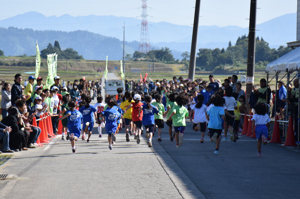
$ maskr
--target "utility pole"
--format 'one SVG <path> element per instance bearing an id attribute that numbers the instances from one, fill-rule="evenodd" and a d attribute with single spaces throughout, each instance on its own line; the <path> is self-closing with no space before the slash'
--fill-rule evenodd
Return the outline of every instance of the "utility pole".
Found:
<path id="1" fill-rule="evenodd" d="M 125 76 L 125 23 L 124 21 L 123 32 L 123 72 Z"/>
<path id="2" fill-rule="evenodd" d="M 192 80 L 193 82 L 195 73 L 196 55 L 197 44 L 198 30 L 199 23 L 200 7 L 200 0 L 196 0 L 195 13 L 194 17 L 193 32 L 191 48 L 190 60 L 189 71 L 188 78 Z"/>
<path id="3" fill-rule="evenodd" d="M 68 71 L 67 66 L 67 58 L 66 61 L 66 71 Z"/>
<path id="4" fill-rule="evenodd" d="M 257 4 L 257 0 L 251 0 L 250 11 L 250 16 L 248 42 L 248 50 L 247 69 L 246 88 L 246 98 L 248 111 L 250 108 L 249 101 L 253 86 L 254 82 L 255 61 L 256 37 L 255 39 L 256 34 L 256 16 Z"/>

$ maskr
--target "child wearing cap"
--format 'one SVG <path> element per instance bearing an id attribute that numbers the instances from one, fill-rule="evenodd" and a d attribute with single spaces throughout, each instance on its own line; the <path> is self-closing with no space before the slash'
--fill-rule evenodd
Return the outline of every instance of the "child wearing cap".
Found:
<path id="1" fill-rule="evenodd" d="M 65 116 L 67 111 L 69 111 L 70 110 L 68 106 L 68 102 L 69 102 L 68 98 L 65 96 L 63 96 L 62 101 L 63 104 L 61 108 L 63 110 L 59 113 L 63 116 Z M 62 140 L 66 139 L 64 137 L 65 131 L 67 131 L 68 118 L 67 120 L 67 118 L 65 119 L 63 119 L 62 122 Z M 67 132 L 67 141 L 69 138 L 69 132 Z"/>
<path id="2" fill-rule="evenodd" d="M 142 125 L 143 112 L 142 108 L 143 104 L 141 102 L 141 95 L 137 94 L 135 94 L 134 97 L 134 102 L 133 102 L 130 104 L 132 105 L 127 107 L 126 111 L 131 107 L 132 107 L 132 120 L 133 122 L 136 126 L 136 132 L 137 144 L 141 143 L 140 142 L 141 129 Z"/>

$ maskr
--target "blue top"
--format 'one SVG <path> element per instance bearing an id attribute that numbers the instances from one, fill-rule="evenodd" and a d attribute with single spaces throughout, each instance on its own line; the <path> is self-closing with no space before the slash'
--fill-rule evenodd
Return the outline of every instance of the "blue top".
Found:
<path id="1" fill-rule="evenodd" d="M 279 99 L 282 100 L 286 99 L 287 97 L 287 91 L 285 87 L 284 86 L 280 86 L 282 87 L 279 89 Z"/>
<path id="2" fill-rule="evenodd" d="M 88 108 L 87 108 L 84 106 L 79 109 L 79 111 L 82 113 L 83 117 L 83 121 L 84 123 L 89 122 L 94 122 L 94 112 L 96 112 L 96 109 L 92 106 L 90 104 Z"/>
<path id="3" fill-rule="evenodd" d="M 158 114 L 159 112 L 156 107 L 151 104 L 149 105 L 151 106 L 149 110 L 147 103 L 146 105 L 146 102 L 143 106 L 142 111 L 143 109 L 143 124 L 146 126 L 150 125 L 154 125 L 155 124 L 154 115 L 154 114 Z"/>
<path id="4" fill-rule="evenodd" d="M 211 90 L 210 92 L 208 91 L 207 91 L 202 94 L 204 97 L 203 105 L 204 103 L 206 105 L 207 104 L 214 93 L 215 92 Z"/>
<path id="5" fill-rule="evenodd" d="M 68 121 L 67 126 L 70 132 L 75 132 L 79 130 L 81 131 L 81 124 L 83 117 L 81 113 L 77 110 L 76 109 L 73 111 L 70 110 L 65 113 L 67 114 L 72 114 L 68 117 Z"/>
<path id="6" fill-rule="evenodd" d="M 211 107 L 207 114 L 209 117 L 208 128 L 215 129 L 223 129 L 222 124 L 222 118 L 221 116 L 225 115 L 224 109 L 221 107 L 217 106 L 213 106 L 212 109 Z"/>
<path id="7" fill-rule="evenodd" d="M 209 84 L 211 87 L 212 91 L 214 91 L 215 92 L 219 90 L 219 84 L 216 82 L 212 82 L 214 83 L 209 83 Z"/>
<path id="8" fill-rule="evenodd" d="M 108 133 L 115 133 L 116 130 L 118 125 L 117 122 L 121 117 L 121 115 L 114 107 L 112 108 L 107 107 L 107 109 L 101 113 L 105 116 L 106 124 L 105 123 L 106 132 Z"/>

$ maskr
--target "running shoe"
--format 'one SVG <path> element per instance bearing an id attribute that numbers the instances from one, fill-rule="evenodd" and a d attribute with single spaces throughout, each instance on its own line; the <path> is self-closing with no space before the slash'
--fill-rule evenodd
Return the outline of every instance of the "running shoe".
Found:
<path id="1" fill-rule="evenodd" d="M 138 134 L 137 139 L 137 144 L 140 144 L 140 138 Z"/>
<path id="2" fill-rule="evenodd" d="M 110 145 L 109 144 L 109 149 L 112 150 L 112 146 Z"/>
<path id="3" fill-rule="evenodd" d="M 126 134 L 126 141 L 129 142 L 130 141 L 129 136 L 129 134 Z"/>
<path id="4" fill-rule="evenodd" d="M 116 144 L 115 143 L 115 141 L 112 141 L 112 145 Z"/>
<path id="5" fill-rule="evenodd" d="M 211 139 L 212 142 L 216 142 L 216 141 L 218 134 L 216 133 L 214 133 Z"/>
<path id="6" fill-rule="evenodd" d="M 76 152 L 76 148 L 78 147 L 74 147 L 73 149 L 72 147 L 72 152 L 75 153 Z"/>
<path id="7" fill-rule="evenodd" d="M 65 140 L 64 136 L 63 135 L 61 140 Z"/>
<path id="8" fill-rule="evenodd" d="M 134 135 L 133 134 L 132 131 L 129 131 L 130 136 Z"/>
<path id="9" fill-rule="evenodd" d="M 152 141 L 149 141 L 148 144 L 149 147 L 152 147 Z"/>
<path id="10" fill-rule="evenodd" d="M 87 139 L 87 143 L 89 143 L 89 139 Z"/>
<path id="11" fill-rule="evenodd" d="M 235 140 L 235 136 L 233 134 L 230 136 L 230 140 L 233 141 Z"/>
<path id="12" fill-rule="evenodd" d="M 261 152 L 257 152 L 257 156 L 259 157 L 263 156 L 261 154 Z"/>
<path id="13" fill-rule="evenodd" d="M 267 136 L 266 138 L 263 134 L 262 137 L 262 141 L 263 143 L 267 143 Z"/>
<path id="14" fill-rule="evenodd" d="M 69 137 L 69 132 L 66 137 L 66 140 L 69 140 L 70 136 Z"/>
<path id="15" fill-rule="evenodd" d="M 134 139 L 137 139 L 137 135 L 135 133 L 134 135 Z"/>
<path id="16" fill-rule="evenodd" d="M 114 134 L 112 132 L 111 136 L 113 141 L 116 141 L 116 138 Z"/>
<path id="17" fill-rule="evenodd" d="M 217 151 L 216 149 L 214 152 L 215 155 L 218 155 L 219 153 L 218 149 Z"/>
<path id="18" fill-rule="evenodd" d="M 173 137 L 170 137 L 170 141 L 173 142 Z"/>
<path id="19" fill-rule="evenodd" d="M 179 134 L 179 146 L 181 147 L 183 144 L 183 136 L 180 136 Z"/>
<path id="20" fill-rule="evenodd" d="M 99 138 L 102 138 L 102 134 L 99 134 Z"/>
<path id="21" fill-rule="evenodd" d="M 158 141 L 161 142 L 163 140 L 160 138 L 158 138 Z"/>
<path id="22" fill-rule="evenodd" d="M 148 132 L 146 132 L 146 139 L 149 139 L 150 136 Z"/>
<path id="23" fill-rule="evenodd" d="M 204 139 L 202 137 L 200 140 L 200 143 L 204 143 Z"/>

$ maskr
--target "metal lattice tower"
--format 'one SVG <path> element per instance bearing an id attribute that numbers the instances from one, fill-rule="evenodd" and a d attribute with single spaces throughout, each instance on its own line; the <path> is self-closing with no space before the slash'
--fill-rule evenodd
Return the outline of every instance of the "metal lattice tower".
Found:
<path id="1" fill-rule="evenodd" d="M 147 0 L 142 0 L 142 13 L 141 18 L 142 16 L 141 29 L 140 39 L 139 48 L 139 52 L 146 53 L 150 51 L 151 49 L 149 37 L 148 27 L 148 23 L 147 16 L 148 18 L 147 9 L 148 5 L 147 4 Z"/>

